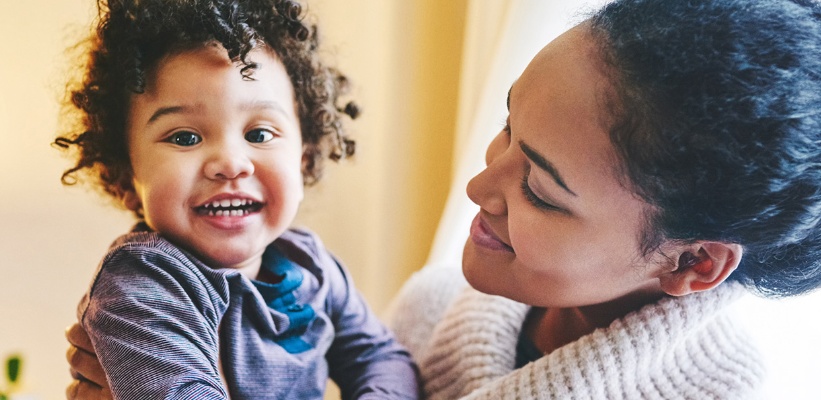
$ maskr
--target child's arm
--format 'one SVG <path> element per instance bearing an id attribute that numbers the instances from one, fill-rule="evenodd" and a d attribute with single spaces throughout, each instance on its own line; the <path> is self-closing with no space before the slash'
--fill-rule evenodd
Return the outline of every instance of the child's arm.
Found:
<path id="1" fill-rule="evenodd" d="M 331 288 L 335 314 L 331 316 L 337 332 L 327 356 L 331 377 L 340 388 L 343 399 L 419 399 L 418 372 L 407 350 L 399 344 L 392 334 L 382 323 L 370 309 L 354 286 L 349 274 L 339 262 L 334 259 L 336 270 L 329 273 L 331 279 L 338 279 Z"/>
<path id="2" fill-rule="evenodd" d="M 227 395 L 218 373 L 218 340 L 217 329 L 221 305 L 216 291 L 203 284 L 203 276 L 196 273 L 196 268 L 186 267 L 183 261 L 156 248 L 135 246 L 123 246 L 110 253 L 103 263 L 91 290 L 80 306 L 80 320 L 90 337 L 97 355 L 106 373 L 113 397 L 117 399 L 226 399 Z"/>

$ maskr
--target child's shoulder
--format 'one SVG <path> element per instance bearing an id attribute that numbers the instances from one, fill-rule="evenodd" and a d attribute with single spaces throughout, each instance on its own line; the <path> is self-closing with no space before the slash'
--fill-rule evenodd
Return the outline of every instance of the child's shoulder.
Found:
<path id="1" fill-rule="evenodd" d="M 196 280 L 206 279 L 210 281 L 222 281 L 225 277 L 225 273 L 209 268 L 194 256 L 166 239 L 158 233 L 149 229 L 143 224 L 138 224 L 129 232 L 122 235 L 113 241 L 101 263 L 100 269 L 125 269 L 132 273 L 150 270 L 162 270 L 167 273 L 182 274 Z M 209 277 L 201 277 L 202 273 Z"/>
<path id="2" fill-rule="evenodd" d="M 140 223 L 135 226 L 132 230 L 116 238 L 110 245 L 109 252 L 122 247 L 132 247 L 161 248 L 169 246 L 174 247 L 174 245 L 161 237 L 158 233 L 144 227 L 144 224 Z"/>
<path id="3" fill-rule="evenodd" d="M 111 258 L 113 255 L 127 253 L 143 252 L 148 253 L 160 253 L 165 254 L 175 259 L 183 260 L 191 258 L 181 249 L 162 237 L 158 233 L 147 228 L 144 224 L 140 223 L 135 226 L 132 230 L 116 238 L 111 244 L 106 255 L 106 259 Z"/>
<path id="4" fill-rule="evenodd" d="M 135 229 L 119 237 L 113 242 L 100 263 L 78 308 L 78 316 L 81 321 L 88 321 L 89 315 L 99 323 L 104 323 L 105 315 L 125 313 L 130 318 L 138 316 L 131 311 L 139 310 L 160 315 L 167 313 L 195 313 L 185 315 L 201 315 L 215 327 L 227 308 L 231 290 L 228 280 L 231 276 L 240 275 L 231 269 L 226 272 L 210 269 L 201 262 L 157 233 L 146 229 L 139 229 Z"/>
<path id="5" fill-rule="evenodd" d="M 227 300 L 229 289 L 228 279 L 241 273 L 232 269 L 212 269 L 192 255 L 164 238 L 159 234 L 138 224 L 133 230 L 117 238 L 111 245 L 99 265 L 91 284 L 90 292 L 95 292 L 100 285 L 115 286 L 142 290 L 148 288 L 156 292 L 161 290 L 178 291 L 191 292 L 194 297 Z"/>

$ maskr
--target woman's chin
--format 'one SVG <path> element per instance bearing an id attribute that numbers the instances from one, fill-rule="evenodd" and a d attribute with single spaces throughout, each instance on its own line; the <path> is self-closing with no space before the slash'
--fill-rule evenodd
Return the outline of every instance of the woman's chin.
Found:
<path id="1" fill-rule="evenodd" d="M 475 268 L 468 263 L 463 262 L 462 269 L 463 275 L 470 286 L 480 292 L 490 295 L 499 295 L 508 297 L 500 291 L 500 283 L 502 283 L 499 279 L 492 276 L 485 271 L 482 271 L 482 267 Z"/>

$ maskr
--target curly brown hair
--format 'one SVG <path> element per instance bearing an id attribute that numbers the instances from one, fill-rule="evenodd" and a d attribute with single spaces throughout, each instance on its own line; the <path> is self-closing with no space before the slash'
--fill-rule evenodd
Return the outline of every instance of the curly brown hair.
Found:
<path id="1" fill-rule="evenodd" d="M 98 17 L 95 31 L 87 41 L 89 48 L 85 54 L 82 78 L 67 90 L 66 108 L 77 118 L 77 123 L 66 133 L 56 138 L 53 145 L 68 151 L 75 150 L 76 164 L 64 172 L 61 180 L 66 186 L 79 182 L 78 174 L 83 174 L 104 192 L 119 200 L 132 190 L 132 174 L 126 137 L 126 120 L 130 97 L 145 91 L 147 73 L 166 55 L 211 43 L 219 43 L 226 49 L 229 57 L 242 66 L 240 73 L 247 79 L 252 79 L 256 65 L 245 58 L 256 47 L 264 46 L 274 51 L 285 67 L 293 86 L 304 146 L 303 180 L 306 185 L 314 184 L 321 176 L 324 158 L 336 160 L 353 155 L 356 143 L 348 137 L 342 122 L 344 114 L 354 120 L 360 111 L 353 101 L 342 105 L 340 98 L 348 92 L 348 81 L 345 75 L 321 60 L 318 52 L 319 38 L 316 25 L 306 23 L 300 4 L 291 0 L 97 0 Z M 132 210 L 140 217 L 142 210 Z"/>

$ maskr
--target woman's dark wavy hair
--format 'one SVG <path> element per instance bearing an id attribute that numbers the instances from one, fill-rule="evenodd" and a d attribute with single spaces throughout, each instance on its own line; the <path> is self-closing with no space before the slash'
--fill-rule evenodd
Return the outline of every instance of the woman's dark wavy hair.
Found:
<path id="1" fill-rule="evenodd" d="M 777 297 L 806 293 L 821 285 L 821 69 L 821 10 L 818 3 L 807 0 L 619 0 L 604 7 L 589 22 L 616 90 L 610 102 L 614 122 L 610 134 L 632 189 L 654 207 L 642 243 L 647 254 L 666 240 L 685 242 L 708 240 L 742 244 L 745 254 L 738 269 L 729 277 L 760 294 Z"/>
<path id="2" fill-rule="evenodd" d="M 348 79 L 337 70 L 321 61 L 318 53 L 319 39 L 316 26 L 305 23 L 300 4 L 290 0 L 97 0 L 99 14 L 95 33 L 90 38 L 82 81 L 69 88 L 68 109 L 78 117 L 77 127 L 55 140 L 54 145 L 64 149 L 76 149 L 76 164 L 62 174 L 62 183 L 71 185 L 77 182 L 79 173 L 87 174 L 104 192 L 119 200 L 132 189 L 132 173 L 126 140 L 126 119 L 130 96 L 145 92 L 147 73 L 166 55 L 212 43 L 220 43 L 227 51 L 229 58 L 243 66 L 239 72 L 247 79 L 252 79 L 256 65 L 246 58 L 250 50 L 262 46 L 273 50 L 285 67 L 295 91 L 295 97 L 305 151 L 303 173 L 305 184 L 312 184 L 321 177 L 323 161 L 326 157 L 335 160 L 353 155 L 355 147 L 343 127 L 343 114 L 356 119 L 359 110 L 354 103 L 340 104 L 341 98 L 348 90 Z M 139 217 L 142 210 L 133 210 Z"/>

